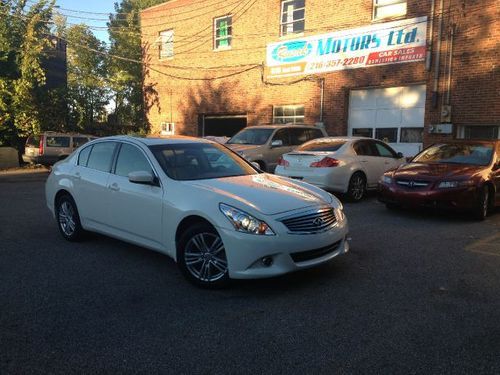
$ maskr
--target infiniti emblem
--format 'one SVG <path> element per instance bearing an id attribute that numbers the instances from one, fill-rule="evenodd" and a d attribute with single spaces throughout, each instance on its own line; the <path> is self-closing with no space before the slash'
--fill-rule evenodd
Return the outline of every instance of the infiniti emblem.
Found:
<path id="1" fill-rule="evenodd" d="M 408 187 L 413 188 L 415 184 L 415 182 L 413 181 L 409 181 L 408 183 Z"/>
<path id="2" fill-rule="evenodd" d="M 320 226 L 324 224 L 324 223 L 323 219 L 318 217 L 319 218 L 315 218 L 313 221 L 313 224 L 316 226 Z"/>

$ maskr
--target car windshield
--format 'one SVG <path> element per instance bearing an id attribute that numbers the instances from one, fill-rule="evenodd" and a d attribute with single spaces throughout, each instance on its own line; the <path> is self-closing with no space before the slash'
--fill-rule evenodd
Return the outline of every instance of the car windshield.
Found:
<path id="1" fill-rule="evenodd" d="M 26 142 L 26 147 L 38 147 L 40 142 L 40 136 L 36 135 L 31 135 L 33 136 L 29 136 Z"/>
<path id="2" fill-rule="evenodd" d="M 493 152 L 493 146 L 485 144 L 441 144 L 433 146 L 424 151 L 413 159 L 413 162 L 426 163 L 442 163 L 459 164 L 480 165 L 485 166 L 491 163 Z"/>
<path id="3" fill-rule="evenodd" d="M 327 152 L 334 152 L 340 149 L 346 142 L 339 140 L 323 140 L 319 139 L 309 142 L 308 142 L 297 148 L 297 151 L 306 151 Z"/>
<path id="4" fill-rule="evenodd" d="M 206 143 L 185 143 L 181 144 L 169 144 L 150 146 L 150 149 L 167 175 L 174 180 L 192 180 L 209 179 L 258 174 L 258 172 L 246 161 L 223 146 L 218 144 Z"/>
<path id="5" fill-rule="evenodd" d="M 264 129 L 252 128 L 248 128 L 241 131 L 231 138 L 226 144 L 241 144 L 258 145 L 262 145 L 266 143 L 273 132 L 274 129 Z"/>

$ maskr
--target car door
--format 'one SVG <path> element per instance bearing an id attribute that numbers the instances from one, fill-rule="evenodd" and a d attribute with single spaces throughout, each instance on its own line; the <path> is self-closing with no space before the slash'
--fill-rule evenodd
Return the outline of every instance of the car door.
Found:
<path id="1" fill-rule="evenodd" d="M 493 168 L 492 175 L 493 180 L 496 187 L 496 205 L 500 205 L 500 142 L 497 143 L 496 152 L 496 163 L 495 163 Z"/>
<path id="2" fill-rule="evenodd" d="M 382 174 L 388 170 L 392 169 L 397 167 L 404 162 L 404 158 L 400 158 L 396 152 L 389 146 L 379 141 L 374 141 L 374 143 L 381 161 L 380 163 Z"/>
<path id="3" fill-rule="evenodd" d="M 144 171 L 152 173 L 157 176 L 145 152 L 137 146 L 129 143 L 120 143 L 114 167 L 107 184 L 108 192 L 108 226 L 115 236 L 151 247 L 160 249 L 162 241 L 162 197 L 163 191 L 158 179 L 156 184 L 142 184 L 130 182 L 128 176 L 130 172 Z"/>
<path id="4" fill-rule="evenodd" d="M 76 202 L 82 222 L 89 227 L 99 230 L 105 231 L 108 211 L 107 206 L 108 179 L 109 179 L 114 154 L 117 143 L 110 141 L 106 141 L 87 146 L 80 151 L 77 164 L 73 172 L 74 198 Z"/>
<path id="5" fill-rule="evenodd" d="M 372 187 L 376 185 L 380 176 L 380 170 L 378 154 L 376 149 L 374 146 L 372 141 L 367 139 L 368 140 L 361 140 L 357 141 L 353 144 L 353 148 L 357 156 L 357 160 L 361 168 L 365 174 L 367 178 L 367 183 L 368 187 Z"/>
<path id="6" fill-rule="evenodd" d="M 289 152 L 294 148 L 291 144 L 289 130 L 287 127 L 282 129 L 278 129 L 271 138 L 269 145 L 269 150 L 266 154 L 266 160 L 267 168 L 268 172 L 273 172 L 276 167 L 278 160 L 283 154 Z M 279 146 L 272 146 L 273 141 L 280 141 L 283 143 Z"/>

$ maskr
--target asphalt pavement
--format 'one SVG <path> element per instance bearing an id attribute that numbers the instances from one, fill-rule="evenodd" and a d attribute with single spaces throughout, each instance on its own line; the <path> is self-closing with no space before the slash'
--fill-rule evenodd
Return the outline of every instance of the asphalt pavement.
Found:
<path id="1" fill-rule="evenodd" d="M 322 267 L 274 279 L 236 282 L 228 289 L 215 291 L 200 290 L 185 281 L 171 259 L 166 256 L 99 235 L 92 235 L 84 242 L 71 244 L 62 239 L 45 205 L 44 184 L 47 173 L 0 174 L 0 374 L 144 373 L 184 374 L 496 374 L 500 373 L 500 211 L 481 223 L 456 214 L 437 214 L 426 211 L 389 211 L 372 196 L 359 204 L 344 203 L 351 229 L 351 252 Z"/>

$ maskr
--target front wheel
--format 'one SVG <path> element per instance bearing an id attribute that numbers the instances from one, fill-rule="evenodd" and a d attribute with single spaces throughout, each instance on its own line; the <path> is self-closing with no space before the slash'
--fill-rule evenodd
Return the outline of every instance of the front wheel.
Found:
<path id="1" fill-rule="evenodd" d="M 58 225 L 60 232 L 65 239 L 72 242 L 80 240 L 83 237 L 84 231 L 81 225 L 79 216 L 77 208 L 75 203 L 71 196 L 67 195 L 64 195 L 57 199 L 55 210 L 56 210 L 56 217 Z"/>
<path id="2" fill-rule="evenodd" d="M 350 179 L 347 193 L 348 197 L 351 201 L 356 202 L 360 201 L 364 197 L 366 190 L 366 178 L 361 172 L 357 172 L 352 175 Z"/>
<path id="3" fill-rule="evenodd" d="M 482 221 L 483 220 L 487 217 L 489 208 L 489 188 L 486 186 L 482 187 L 479 192 L 478 200 L 474 209 L 474 217 L 478 220 Z"/>
<path id="4" fill-rule="evenodd" d="M 206 288 L 219 288 L 225 286 L 229 282 L 228 269 L 228 264 L 224 245 L 220 236 L 215 229 L 209 223 L 200 223 L 193 226 L 183 233 L 178 243 L 177 260 L 179 267 L 183 274 L 189 281 L 198 286 Z"/>

